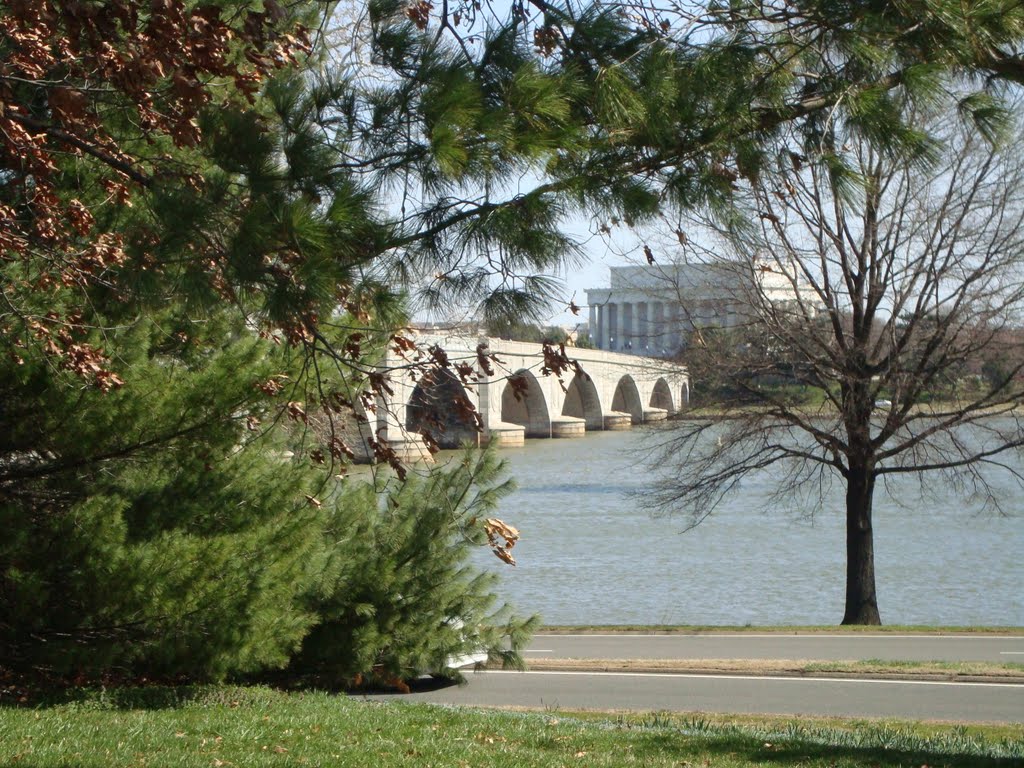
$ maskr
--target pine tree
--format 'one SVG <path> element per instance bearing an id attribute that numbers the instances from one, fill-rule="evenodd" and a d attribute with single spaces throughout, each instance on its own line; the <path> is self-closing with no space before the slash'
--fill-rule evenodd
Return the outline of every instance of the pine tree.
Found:
<path id="1" fill-rule="evenodd" d="M 458 674 L 447 667 L 451 660 L 483 652 L 491 662 L 521 666 L 519 652 L 538 620 L 517 618 L 506 604 L 494 609 L 496 576 L 467 562 L 471 549 L 488 542 L 486 517 L 512 488 L 511 480 L 499 480 L 504 467 L 493 452 L 468 449 L 449 467 L 411 474 L 396 486 L 394 479 L 377 480 L 345 493 L 333 508 L 323 532 L 331 555 L 311 607 L 319 622 L 305 640 L 292 668 L 335 684 L 373 677 L 379 681 L 408 679 L 424 672 Z"/>
<path id="2" fill-rule="evenodd" d="M 45 353 L 30 349 L 19 363 L 5 359 L 0 433 L 4 434 L 0 518 L 7 534 L 0 545 L 0 651 L 6 667 L 64 674 L 108 672 L 181 675 L 203 678 L 285 664 L 315 617 L 299 604 L 312 578 L 319 549 L 311 535 L 322 523 L 320 512 L 304 501 L 316 477 L 281 460 L 282 443 L 259 431 L 259 421 L 278 409 L 258 385 L 290 367 L 284 351 L 248 333 L 243 323 L 222 313 L 181 333 L 182 315 L 169 310 L 108 334 L 105 343 L 120 352 L 118 362 L 130 376 L 123 387 L 107 393 L 83 385 L 73 372 L 54 372 Z"/>
<path id="3" fill-rule="evenodd" d="M 505 20 L 461 35 L 457 12 L 470 23 L 477 6 L 451 4 L 432 17 L 429 3 L 371 2 L 370 67 L 333 72 L 314 56 L 286 72 L 306 47 L 299 21 L 314 22 L 319 3 L 76 2 L 14 3 L 0 12 L 0 135 L 1 305 L 0 516 L 11 536 L 0 544 L 0 638 L 10 664 L 67 670 L 119 668 L 216 675 L 282 664 L 316 619 L 306 589 L 321 578 L 324 614 L 360 635 L 340 662 L 311 639 L 306 658 L 343 678 L 375 664 L 395 673 L 434 663 L 458 643 L 451 615 L 475 633 L 484 589 L 465 574 L 465 604 L 446 596 L 428 627 L 396 602 L 405 583 L 416 596 L 430 590 L 387 560 L 367 564 L 392 591 L 361 583 L 361 614 L 327 599 L 345 579 L 323 576 L 324 556 L 318 525 L 348 525 L 303 463 L 317 454 L 299 445 L 312 409 L 348 409 L 367 385 L 384 386 L 368 370 L 405 315 L 402 290 L 423 279 L 427 301 L 468 303 L 492 317 L 534 313 L 555 290 L 547 274 L 579 256 L 563 225 L 570 212 L 596 216 L 601 224 L 642 225 L 665 212 L 707 206 L 727 218 L 739 183 L 771 173 L 771 141 L 786 124 L 811 141 L 834 114 L 886 152 L 927 150 L 930 137 L 913 130 L 900 105 L 926 101 L 945 69 L 982 77 L 960 106 L 982 131 L 998 121 L 1002 84 L 1024 80 L 1018 55 L 1024 17 L 1018 4 L 913 0 L 882 9 L 827 1 L 791 7 L 738 2 L 677 24 L 658 6 L 519 4 Z M 408 539 L 420 516 L 439 565 L 454 556 L 442 512 L 459 517 L 452 489 L 464 479 L 435 480 L 394 497 L 410 516 L 394 515 L 367 490 L 359 505 L 378 512 L 350 523 L 397 557 L 425 557 Z M 385 654 L 382 633 L 404 633 L 400 653 Z M 243 450 L 251 423 L 266 445 Z M 299 448 L 291 464 L 280 459 L 285 447 Z"/>
<path id="4" fill-rule="evenodd" d="M 178 104 L 179 116 L 195 116 L 196 147 L 161 123 L 149 127 L 146 144 L 133 144 L 133 96 L 117 81 L 78 117 L 98 130 L 98 144 L 65 156 L 58 151 L 73 120 L 54 106 L 37 108 L 55 165 L 44 179 L 59 199 L 43 211 L 27 195 L 19 146 L 5 145 L 4 215 L 14 210 L 1 272 L 7 303 L 0 313 L 5 342 L 0 445 L 0 510 L 10 536 L 0 548 L 0 634 L 5 665 L 64 673 L 111 671 L 213 677 L 282 665 L 316 618 L 305 598 L 321 567 L 324 485 L 337 483 L 307 463 L 323 453 L 305 445 L 310 412 L 351 408 L 373 359 L 403 316 L 398 295 L 364 272 L 384 255 L 426 240 L 449 226 L 404 228 L 379 207 L 381 179 L 360 174 L 347 149 L 352 134 L 325 132 L 353 92 L 349 83 L 284 74 L 246 100 L 245 89 L 205 109 Z M 78 212 L 82 226 L 21 247 L 18 237 L 61 206 Z M 48 6 L 45 31 L 56 45 L 76 22 L 61 5 Z M 45 92 L 45 73 L 29 73 L 23 56 L 0 76 Z M 116 145 L 129 179 L 110 185 L 111 158 L 96 152 Z M 28 42 L 23 17 L 5 16 L 17 29 L 4 43 L 20 53 Z M 63 73 L 62 87 L 75 90 L 82 71 Z M 483 602 L 482 582 L 466 581 L 466 593 Z M 378 655 L 361 651 L 349 670 L 369 672 L 359 664 Z M 125 17 L 117 29 L 127 34 L 139 18 Z M 196 10 L 191 3 L 169 3 L 170 12 Z M 395 595 L 378 593 L 382 614 Z M 201 90 L 193 94 L 201 107 L 211 95 Z M 282 460 L 286 448 L 296 448 L 292 462 Z M 211 92 L 232 92 L 221 80 Z M 331 440 L 332 458 L 345 452 Z M 505 223 L 501 237 L 518 237 Z M 437 642 L 428 635 L 409 644 Z"/>

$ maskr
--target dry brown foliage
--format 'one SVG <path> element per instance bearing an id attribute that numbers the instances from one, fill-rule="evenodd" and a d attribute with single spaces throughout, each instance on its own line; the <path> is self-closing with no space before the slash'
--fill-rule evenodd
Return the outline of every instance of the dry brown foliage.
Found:
<path id="1" fill-rule="evenodd" d="M 273 0 L 262 3 L 262 10 L 234 14 L 214 4 L 193 4 L 178 0 L 12 0 L 0 14 L 0 161 L 9 195 L 7 204 L 0 204 L 0 259 L 33 263 L 23 290 L 41 291 L 98 284 L 117 289 L 117 271 L 126 259 L 122 238 L 98 230 L 91 205 L 66 193 L 59 180 L 70 158 L 96 173 L 107 197 L 95 205 L 131 206 L 133 194 L 152 185 L 157 177 L 175 173 L 194 186 L 202 183 L 194 168 L 177 164 L 171 157 L 151 150 L 161 138 L 180 148 L 195 145 L 201 137 L 197 116 L 215 98 L 252 99 L 268 73 L 293 62 L 310 49 L 306 30 L 289 22 L 285 10 Z M 105 389 L 120 385 L 120 379 L 107 368 L 104 352 L 85 343 L 75 318 L 53 313 L 35 324 L 34 331 L 43 348 L 65 368 Z M 130 139 L 108 127 L 114 122 L 135 126 Z"/>

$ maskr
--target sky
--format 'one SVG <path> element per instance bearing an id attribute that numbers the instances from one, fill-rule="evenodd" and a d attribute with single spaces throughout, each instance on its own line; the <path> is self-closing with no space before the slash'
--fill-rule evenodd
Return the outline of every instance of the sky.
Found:
<path id="1" fill-rule="evenodd" d="M 552 275 L 564 285 L 562 300 L 552 302 L 548 315 L 539 321 L 544 325 L 558 325 L 571 328 L 590 319 L 586 298 L 587 289 L 609 287 L 609 267 L 642 263 L 644 258 L 642 250 L 643 242 L 640 235 L 618 229 L 611 240 L 593 233 L 591 220 L 581 217 L 567 221 L 566 231 L 579 243 L 584 256 L 578 263 Z M 365 20 L 365 6 L 357 0 L 348 0 L 339 4 L 334 17 L 334 28 L 329 33 L 336 41 L 338 62 L 361 69 L 372 66 L 367 52 L 360 44 L 364 39 L 357 30 Z M 511 3 L 507 0 L 493 0 L 483 5 L 478 24 L 487 23 L 488 18 L 504 18 L 509 12 Z M 513 190 L 523 193 L 541 182 L 532 173 L 527 173 L 511 183 Z M 435 321 L 449 322 L 459 319 L 454 317 L 422 316 L 417 313 L 416 321 Z M 568 309 L 570 301 L 581 308 L 578 315 L 572 314 Z M 678 9 L 685 9 L 686 3 L 673 4 Z M 464 26 L 462 32 L 469 34 L 470 30 Z M 702 7 L 698 2 L 694 9 Z"/>
<path id="2" fill-rule="evenodd" d="M 591 234 L 588 230 L 587 223 L 581 220 L 570 225 L 570 231 L 581 243 L 586 259 L 576 268 L 572 268 L 557 276 L 562 280 L 565 286 L 565 301 L 561 307 L 557 306 L 552 307 L 552 317 L 548 324 L 572 327 L 579 323 L 588 322 L 589 314 L 586 299 L 586 289 L 607 288 L 609 284 L 609 267 L 627 265 L 631 262 L 603 238 Z M 574 315 L 566 308 L 570 300 L 582 309 L 578 315 Z"/>
<path id="3" fill-rule="evenodd" d="M 662 265 L 702 257 L 705 248 L 715 248 L 716 238 L 695 221 L 670 223 L 666 220 L 657 220 L 644 229 L 632 229 L 624 225 L 612 226 L 610 235 L 598 235 L 593 233 L 594 224 L 580 217 L 568 222 L 565 231 L 577 240 L 584 255 L 581 263 L 556 275 L 565 284 L 565 299 L 560 306 L 552 306 L 549 324 L 570 327 L 589 320 L 586 290 L 609 287 L 611 267 L 643 265 L 647 263 L 643 247 L 649 244 L 656 262 Z M 677 231 L 686 229 L 689 239 L 686 249 L 679 247 Z M 566 309 L 570 299 L 581 308 L 579 315 L 574 315 Z"/>

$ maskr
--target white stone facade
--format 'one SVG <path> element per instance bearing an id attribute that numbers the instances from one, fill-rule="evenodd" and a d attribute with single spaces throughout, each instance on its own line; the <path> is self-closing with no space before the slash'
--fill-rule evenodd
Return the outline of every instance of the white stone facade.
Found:
<path id="1" fill-rule="evenodd" d="M 759 305 L 793 303 L 798 298 L 807 306 L 816 305 L 807 287 L 783 271 L 776 262 L 754 261 L 748 264 L 682 264 L 611 267 L 609 288 L 587 289 L 590 339 L 597 349 L 649 356 L 671 356 L 686 346 L 690 334 L 697 328 L 729 328 L 748 323 L 757 317 Z"/>

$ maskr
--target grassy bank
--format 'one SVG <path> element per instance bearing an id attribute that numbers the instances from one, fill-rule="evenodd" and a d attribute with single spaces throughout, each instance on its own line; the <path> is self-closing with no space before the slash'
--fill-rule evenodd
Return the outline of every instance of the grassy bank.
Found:
<path id="1" fill-rule="evenodd" d="M 914 625 L 853 626 L 829 625 L 787 626 L 721 625 L 544 625 L 537 634 L 633 633 L 720 634 L 724 633 L 777 634 L 937 634 L 970 635 L 988 634 L 993 635 L 1024 636 L 1024 627 L 1000 626 L 936 626 Z"/>
<path id="2" fill-rule="evenodd" d="M 528 669 L 543 671 L 617 671 L 664 673 L 749 674 L 777 676 L 871 677 L 893 679 L 926 679 L 964 681 L 1017 682 L 1024 681 L 1024 663 L 961 662 L 862 660 L 832 661 L 757 659 L 587 659 L 531 658 L 528 662 Z"/>
<path id="3" fill-rule="evenodd" d="M 0 708 L 0 764 L 48 768 L 52 766 L 172 766 L 214 768 L 269 765 L 513 767 L 596 766 L 714 766 L 718 768 L 822 767 L 973 766 L 977 768 L 1024 766 L 1024 728 L 1017 726 L 957 726 L 843 721 L 792 721 L 781 718 L 739 718 L 663 715 L 610 715 L 460 710 L 420 705 L 368 702 L 320 693 L 286 694 L 263 688 L 226 688 L 125 690 L 73 695 L 78 700 L 32 708 Z"/>

